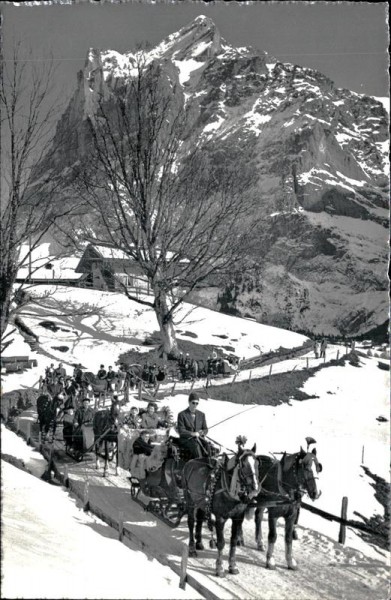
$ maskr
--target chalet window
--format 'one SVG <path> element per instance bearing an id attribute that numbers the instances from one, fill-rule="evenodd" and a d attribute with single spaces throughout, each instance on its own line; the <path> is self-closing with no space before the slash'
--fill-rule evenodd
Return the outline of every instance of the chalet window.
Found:
<path id="1" fill-rule="evenodd" d="M 119 282 L 127 287 L 132 287 L 134 286 L 134 282 L 133 277 L 126 274 L 117 274 L 116 276 Z"/>

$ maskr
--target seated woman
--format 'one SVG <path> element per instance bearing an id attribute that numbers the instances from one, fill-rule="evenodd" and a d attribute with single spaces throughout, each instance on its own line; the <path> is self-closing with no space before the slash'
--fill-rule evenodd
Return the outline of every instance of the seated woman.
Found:
<path id="1" fill-rule="evenodd" d="M 146 476 L 145 462 L 147 458 L 152 454 L 153 448 L 150 439 L 150 434 L 147 430 L 143 430 L 133 444 L 133 456 L 130 467 L 131 475 L 140 479 L 144 479 Z"/>
<path id="2" fill-rule="evenodd" d="M 156 403 L 150 401 L 147 407 L 147 412 L 144 413 L 141 418 L 141 429 L 156 429 L 160 427 L 165 427 L 166 423 L 162 420 L 159 417 L 156 413 L 157 407 Z"/>

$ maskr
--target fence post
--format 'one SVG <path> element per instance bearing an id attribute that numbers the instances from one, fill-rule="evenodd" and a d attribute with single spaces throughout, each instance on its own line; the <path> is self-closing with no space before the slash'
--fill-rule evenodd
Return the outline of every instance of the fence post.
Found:
<path id="1" fill-rule="evenodd" d="M 84 512 L 87 512 L 89 509 L 89 482 L 88 479 L 85 483 L 84 494 L 84 504 L 83 508 Z"/>
<path id="2" fill-rule="evenodd" d="M 140 379 L 138 386 L 138 398 L 139 402 L 141 400 L 142 390 L 142 382 Z"/>
<path id="3" fill-rule="evenodd" d="M 250 370 L 249 377 L 249 385 L 251 383 L 252 371 L 253 370 Z"/>
<path id="4" fill-rule="evenodd" d="M 181 563 L 180 572 L 180 580 L 179 587 L 184 590 L 186 589 L 187 575 L 188 552 L 188 547 L 184 544 L 183 546 Z"/>
<path id="5" fill-rule="evenodd" d="M 206 387 L 207 389 L 210 385 L 210 376 L 208 373 L 206 380 Z"/>
<path id="6" fill-rule="evenodd" d="M 362 447 L 362 455 L 361 464 L 364 464 L 364 444 Z"/>
<path id="7" fill-rule="evenodd" d="M 195 380 L 193 380 L 191 386 L 190 391 L 192 391 L 195 384 Z"/>
<path id="8" fill-rule="evenodd" d="M 347 513 L 348 499 L 347 497 L 343 497 L 342 499 L 341 516 L 341 520 L 342 518 L 345 522 L 347 518 Z M 338 541 L 339 543 L 343 544 L 345 543 L 346 535 L 346 525 L 345 523 L 341 523 L 339 533 Z"/>
<path id="9" fill-rule="evenodd" d="M 232 384 L 234 384 L 237 376 L 237 371 L 234 375 L 233 379 L 231 383 Z"/>
<path id="10" fill-rule="evenodd" d="M 174 393 L 176 384 L 176 381 L 174 381 L 173 387 L 171 391 L 171 395 Z"/>
<path id="11" fill-rule="evenodd" d="M 340 359 L 339 358 L 339 348 L 337 351 L 337 355 L 336 360 Z"/>
<path id="12" fill-rule="evenodd" d="M 269 379 L 270 381 L 270 377 L 272 373 L 272 364 L 270 364 L 269 375 Z"/>
<path id="13" fill-rule="evenodd" d="M 119 511 L 118 522 L 118 540 L 121 541 L 122 541 L 123 537 L 123 523 L 124 515 L 123 511 Z"/>
<path id="14" fill-rule="evenodd" d="M 306 357 L 306 367 L 308 370 L 309 366 L 309 359 L 310 358 Z"/>
<path id="15" fill-rule="evenodd" d="M 156 399 L 159 390 L 160 384 L 162 382 L 158 381 L 160 382 L 157 382 L 156 387 L 154 392 L 154 396 Z"/>

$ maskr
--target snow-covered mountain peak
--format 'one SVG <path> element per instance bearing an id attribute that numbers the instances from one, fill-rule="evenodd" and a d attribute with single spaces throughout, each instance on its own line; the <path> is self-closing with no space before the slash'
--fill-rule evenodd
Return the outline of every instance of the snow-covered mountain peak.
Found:
<path id="1" fill-rule="evenodd" d="M 373 312 L 372 326 L 380 324 L 388 309 L 388 298 L 383 302 L 384 275 L 388 258 L 383 236 L 387 235 L 389 190 L 388 131 L 387 101 L 336 87 L 330 78 L 316 70 L 281 61 L 256 48 L 234 46 L 222 39 L 216 26 L 209 17 L 201 16 L 167 37 L 154 47 L 124 52 L 90 49 L 84 71 L 79 74 L 77 90 L 58 128 L 60 137 L 73 128 L 73 146 L 52 155 L 48 161 L 60 169 L 69 168 L 75 163 L 75 146 L 80 157 L 88 150 L 89 138 L 85 116 L 95 117 L 99 97 L 109 101 L 107 105 L 114 106 L 119 89 L 136 76 L 140 64 L 158 64 L 168 87 L 175 95 L 176 107 L 186 109 L 189 138 L 181 147 L 177 161 L 179 165 L 189 144 L 211 144 L 223 153 L 230 147 L 240 144 L 244 159 L 256 149 L 256 167 L 259 178 L 259 206 L 254 217 L 262 220 L 263 225 L 254 254 L 262 268 L 261 282 L 252 293 L 243 292 L 247 282 L 242 282 L 235 309 L 252 314 L 271 323 L 285 322 L 291 291 L 301 300 L 292 309 L 288 324 L 309 330 L 318 319 L 317 304 L 323 293 L 335 312 L 335 318 L 324 317 L 332 331 L 357 331 L 370 320 L 361 295 L 371 289 L 374 299 L 379 291 L 379 302 Z M 361 222 L 375 226 L 377 245 L 368 236 L 366 253 L 361 253 Z M 341 289 L 355 298 L 357 307 L 344 313 L 340 299 Z M 276 304 L 281 288 L 286 291 Z"/>

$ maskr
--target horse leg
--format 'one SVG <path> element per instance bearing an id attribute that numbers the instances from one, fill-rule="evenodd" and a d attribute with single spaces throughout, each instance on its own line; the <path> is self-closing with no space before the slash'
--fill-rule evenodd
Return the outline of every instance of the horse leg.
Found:
<path id="1" fill-rule="evenodd" d="M 195 535 L 196 543 L 196 550 L 204 550 L 204 546 L 202 542 L 202 536 L 203 514 L 203 510 L 202 512 L 199 508 L 196 512 L 196 531 Z"/>
<path id="2" fill-rule="evenodd" d="M 292 543 L 294 526 L 297 514 L 295 509 L 292 514 L 288 514 L 285 518 L 285 556 L 288 567 L 288 569 L 293 570 L 297 570 L 297 564 L 295 560 L 292 556 Z"/>
<path id="3" fill-rule="evenodd" d="M 118 437 L 115 443 L 115 476 L 118 476 L 118 466 L 119 458 L 118 441 Z"/>
<path id="4" fill-rule="evenodd" d="M 194 537 L 195 512 L 194 505 L 190 505 L 188 511 L 188 518 L 189 540 L 189 557 L 197 557 L 196 547 Z"/>
<path id="5" fill-rule="evenodd" d="M 224 531 L 225 519 L 216 516 L 216 529 L 217 545 L 217 549 L 218 553 L 216 563 L 216 573 L 215 573 L 217 577 L 225 577 L 223 566 L 223 551 L 225 544 L 224 535 Z"/>
<path id="6" fill-rule="evenodd" d="M 108 464 L 108 443 L 106 439 L 104 441 L 105 454 L 104 455 L 104 464 L 103 477 L 106 477 L 106 475 Z"/>
<path id="7" fill-rule="evenodd" d="M 236 548 L 238 544 L 239 538 L 241 535 L 243 538 L 242 528 L 242 524 L 244 519 L 244 515 L 237 519 L 232 519 L 231 538 L 230 542 L 229 563 L 229 574 L 238 574 L 239 570 L 236 566 Z"/>
<path id="8" fill-rule="evenodd" d="M 277 538 L 277 527 L 276 529 L 277 518 L 270 515 L 270 510 L 269 513 L 268 521 L 269 525 L 268 544 L 266 558 L 266 568 L 271 569 L 275 569 L 275 561 L 273 557 L 274 546 Z"/>
<path id="9" fill-rule="evenodd" d="M 100 467 L 99 448 L 100 446 L 99 441 L 98 443 L 95 443 L 95 451 L 96 467 L 97 471 Z"/>
<path id="10" fill-rule="evenodd" d="M 255 512 L 255 539 L 257 546 L 257 550 L 262 551 L 266 550 L 265 549 L 262 536 L 262 523 L 264 511 L 264 508 L 257 508 Z"/>
<path id="11" fill-rule="evenodd" d="M 299 518 L 300 510 L 300 505 L 297 510 L 297 515 L 295 519 L 294 524 L 292 536 L 293 541 L 294 540 L 298 540 L 299 538 L 296 526 L 297 526 Z"/>

